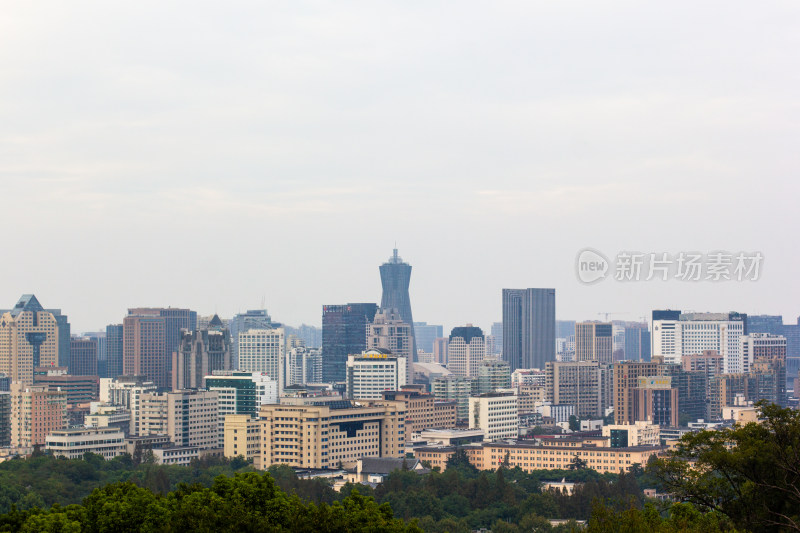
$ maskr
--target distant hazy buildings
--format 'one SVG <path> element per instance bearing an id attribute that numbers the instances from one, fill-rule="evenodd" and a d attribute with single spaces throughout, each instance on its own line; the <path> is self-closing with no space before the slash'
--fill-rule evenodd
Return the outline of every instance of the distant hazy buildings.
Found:
<path id="1" fill-rule="evenodd" d="M 494 392 L 500 389 L 506 389 L 511 387 L 511 377 L 510 366 L 507 361 L 499 360 L 501 359 L 492 358 L 484 359 L 477 368 L 477 386 L 476 393 L 481 394 Z"/>
<path id="2" fill-rule="evenodd" d="M 490 333 L 493 338 L 493 342 L 492 349 L 489 354 L 498 356 L 502 356 L 503 342 L 503 322 L 492 322 Z"/>
<path id="3" fill-rule="evenodd" d="M 457 402 L 457 416 L 458 420 L 466 420 L 468 416 L 469 404 L 469 398 L 472 394 L 476 378 L 452 375 L 435 377 L 432 382 L 431 389 L 437 401 Z"/>
<path id="4" fill-rule="evenodd" d="M 71 337 L 71 352 L 69 368 L 69 374 L 76 376 L 98 376 L 98 359 L 99 347 L 97 338 L 83 337 Z"/>
<path id="5" fill-rule="evenodd" d="M 427 322 L 414 322 L 414 335 L 416 342 L 417 349 L 427 353 L 433 353 L 435 339 L 443 337 L 443 326 L 439 325 L 427 324 Z"/>
<path id="6" fill-rule="evenodd" d="M 556 338 L 566 338 L 570 336 L 575 335 L 575 331 L 576 321 L 572 320 L 556 320 Z"/>
<path id="7" fill-rule="evenodd" d="M 650 333 L 646 323 L 627 323 L 625 328 L 624 337 L 624 359 L 629 360 L 638 360 L 649 361 L 651 357 L 650 342 L 651 344 Z"/>
<path id="8" fill-rule="evenodd" d="M 207 322 L 204 328 L 199 328 L 193 331 L 186 330 L 182 331 L 180 344 L 172 355 L 172 368 L 171 373 L 173 390 L 203 388 L 203 378 L 215 371 L 224 371 L 233 370 L 230 333 L 218 316 L 214 315 L 211 320 Z"/>
<path id="9" fill-rule="evenodd" d="M 448 340 L 447 368 L 456 376 L 477 377 L 478 368 L 486 356 L 486 349 L 483 331 L 478 327 L 469 324 L 465 326 L 453 328 Z"/>
<path id="10" fill-rule="evenodd" d="M 512 371 L 518 368 L 543 368 L 546 362 L 555 360 L 555 289 L 539 288 L 527 289 L 503 289 L 502 294 L 503 318 L 503 358 L 510 363 Z"/>
<path id="11" fill-rule="evenodd" d="M 323 382 L 344 382 L 346 378 L 346 364 L 348 355 L 362 353 L 367 347 L 366 337 L 367 325 L 371 323 L 378 309 L 377 303 L 349 303 L 344 305 L 324 305 L 322 312 L 322 355 L 323 359 L 322 378 Z"/>
<path id="12" fill-rule="evenodd" d="M 173 308 L 131 308 L 123 321 L 123 373 L 129 375 L 144 375 L 154 381 L 159 388 L 167 389 L 171 388 L 171 364 L 172 354 L 178 347 L 181 341 L 181 330 L 186 329 L 192 331 L 196 329 L 197 313 L 189 309 Z"/>
<path id="13" fill-rule="evenodd" d="M 396 309 L 404 322 L 413 328 L 413 320 L 409 292 L 410 277 L 412 268 L 409 264 L 402 261 L 398 254 L 398 250 L 395 248 L 392 255 L 387 262 L 382 264 L 379 268 L 382 287 L 381 310 Z M 409 364 L 415 361 L 415 356 L 417 352 L 417 346 L 413 336 L 415 332 L 411 329 L 411 352 L 412 356 L 409 360 Z"/>
<path id="14" fill-rule="evenodd" d="M 611 323 L 591 321 L 576 323 L 575 328 L 575 352 L 577 361 L 595 361 L 604 363 L 608 363 L 612 362 L 613 347 L 612 338 L 613 327 Z"/>

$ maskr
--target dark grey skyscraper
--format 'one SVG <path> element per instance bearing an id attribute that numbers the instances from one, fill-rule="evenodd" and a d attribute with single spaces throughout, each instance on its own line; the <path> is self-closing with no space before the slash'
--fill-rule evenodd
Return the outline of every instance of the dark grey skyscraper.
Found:
<path id="1" fill-rule="evenodd" d="M 344 305 L 323 305 L 322 328 L 322 379 L 326 382 L 345 382 L 347 357 L 351 354 L 361 354 L 367 347 L 367 325 L 373 321 L 378 308 L 375 303 L 351 303 Z"/>
<path id="2" fill-rule="evenodd" d="M 409 293 L 409 286 L 412 267 L 401 259 L 398 254 L 396 247 L 390 259 L 379 267 L 382 287 L 381 309 L 394 309 L 398 310 L 403 321 L 413 328 L 413 321 Z M 412 355 L 416 362 L 417 351 L 416 339 L 412 339 L 413 348 Z"/>
<path id="3" fill-rule="evenodd" d="M 106 357 L 105 374 L 99 377 L 116 378 L 123 374 L 123 324 L 115 324 L 106 326 Z"/>
<path id="4" fill-rule="evenodd" d="M 541 288 L 530 288 L 526 289 L 503 289 L 502 294 L 503 318 L 503 359 L 509 362 L 512 371 L 521 368 L 535 368 L 544 369 L 546 362 L 555 361 L 555 289 Z"/>

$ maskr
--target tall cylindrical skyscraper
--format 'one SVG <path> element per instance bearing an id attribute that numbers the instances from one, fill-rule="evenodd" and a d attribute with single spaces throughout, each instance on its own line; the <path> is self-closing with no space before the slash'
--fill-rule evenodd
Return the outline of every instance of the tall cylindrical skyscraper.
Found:
<path id="1" fill-rule="evenodd" d="M 396 247 L 390 259 L 379 267 L 382 286 L 381 308 L 386 310 L 397 309 L 402 320 L 410 326 L 413 336 L 413 321 L 409 293 L 410 278 L 412 267 L 400 259 Z M 412 360 L 417 361 L 417 353 L 416 340 L 412 339 Z"/>

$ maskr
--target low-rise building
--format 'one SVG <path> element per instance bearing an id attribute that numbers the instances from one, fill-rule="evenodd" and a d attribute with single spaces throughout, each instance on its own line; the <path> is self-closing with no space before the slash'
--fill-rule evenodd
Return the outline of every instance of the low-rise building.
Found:
<path id="1" fill-rule="evenodd" d="M 513 393 L 498 393 L 485 394 L 469 398 L 469 425 L 471 429 L 478 428 L 483 429 L 486 441 L 517 438 L 519 433 L 517 396 Z"/>
<path id="2" fill-rule="evenodd" d="M 484 431 L 481 429 L 425 429 L 420 434 L 420 438 L 428 444 L 434 443 L 439 445 L 448 446 L 462 446 L 468 444 L 483 442 L 484 438 Z"/>
<path id="3" fill-rule="evenodd" d="M 456 402 L 447 402 L 439 401 L 431 394 L 423 392 L 422 386 L 409 385 L 398 391 L 385 391 L 381 394 L 385 400 L 402 401 L 406 403 L 406 423 L 405 430 L 406 438 L 410 439 L 412 435 L 425 429 L 436 428 L 454 428 L 456 424 L 456 414 L 457 406 Z"/>
<path id="4" fill-rule="evenodd" d="M 664 453 L 667 448 L 659 446 L 642 446 L 623 448 L 614 448 L 607 446 L 599 446 L 592 442 L 585 442 L 580 439 L 559 438 L 547 440 L 485 443 L 463 447 L 471 464 L 481 470 L 493 470 L 505 463 L 511 468 L 519 467 L 526 472 L 537 470 L 566 470 L 578 458 L 586 463 L 587 467 L 602 473 L 617 473 L 628 470 L 635 464 L 646 465 L 650 457 Z M 423 447 L 415 450 L 415 457 L 433 467 L 438 466 L 443 470 L 446 466 L 447 459 L 455 453 L 455 447 Z"/>
<path id="5" fill-rule="evenodd" d="M 200 458 L 201 450 L 199 447 L 189 446 L 166 446 L 151 449 L 156 464 L 179 465 L 188 466 L 192 460 Z"/>
<path id="6" fill-rule="evenodd" d="M 71 459 L 78 459 L 83 457 L 86 452 L 99 455 L 106 459 L 110 459 L 126 453 L 125 435 L 119 428 L 73 428 L 54 431 L 47 436 L 45 449 L 56 456 L 61 456 Z"/>
<path id="7" fill-rule="evenodd" d="M 638 421 L 633 424 L 615 424 L 607 425 L 602 427 L 602 436 L 609 437 L 611 447 L 648 446 L 657 446 L 661 444 L 660 437 L 660 426 L 644 421 Z"/>
<path id="8" fill-rule="evenodd" d="M 319 468 L 352 467 L 359 457 L 400 457 L 404 454 L 405 436 L 405 402 L 378 400 L 374 401 L 353 402 L 349 401 L 319 402 L 315 405 L 288 405 L 284 404 L 263 406 L 260 413 L 261 422 L 261 443 L 260 464 L 263 469 L 273 464 L 285 464 L 292 467 Z"/>

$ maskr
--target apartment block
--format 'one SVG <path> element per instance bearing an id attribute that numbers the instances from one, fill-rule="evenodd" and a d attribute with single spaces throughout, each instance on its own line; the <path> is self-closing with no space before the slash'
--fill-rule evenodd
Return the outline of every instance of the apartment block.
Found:
<path id="1" fill-rule="evenodd" d="M 52 390 L 45 386 L 27 386 L 21 383 L 11 383 L 11 447 L 31 447 L 45 444 L 46 436 L 53 431 L 64 429 L 68 426 L 67 407 L 67 396 L 64 392 Z"/>
<path id="2" fill-rule="evenodd" d="M 437 400 L 451 402 L 455 402 L 457 407 L 456 413 L 458 421 L 467 420 L 469 412 L 469 398 L 473 393 L 475 379 L 468 377 L 452 375 L 448 375 L 434 378 L 432 385 L 432 391 Z"/>

